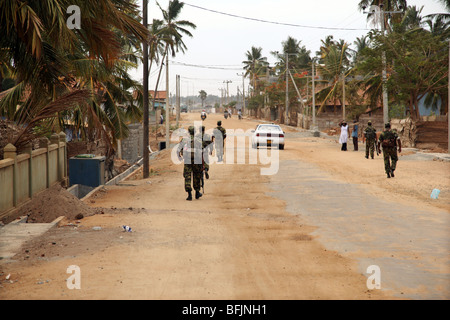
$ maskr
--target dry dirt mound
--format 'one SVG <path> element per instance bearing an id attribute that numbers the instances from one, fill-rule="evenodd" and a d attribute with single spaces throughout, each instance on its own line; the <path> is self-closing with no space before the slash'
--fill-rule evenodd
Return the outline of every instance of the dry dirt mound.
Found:
<path id="1" fill-rule="evenodd" d="M 38 194 L 30 201 L 18 210 L 21 216 L 28 216 L 28 222 L 33 223 L 49 223 L 61 216 L 65 217 L 69 220 L 81 219 L 81 218 L 95 214 L 95 209 L 91 208 L 84 203 L 65 189 L 59 185 L 56 185 Z"/>

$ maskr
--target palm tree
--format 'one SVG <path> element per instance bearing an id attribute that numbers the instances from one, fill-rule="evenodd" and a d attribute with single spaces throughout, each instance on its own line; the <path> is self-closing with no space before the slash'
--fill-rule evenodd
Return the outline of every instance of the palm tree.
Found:
<path id="1" fill-rule="evenodd" d="M 321 40 L 322 45 L 320 46 L 319 51 L 316 52 L 316 56 L 320 57 L 319 58 L 319 63 L 323 64 L 323 61 L 322 61 L 329 51 L 329 48 L 335 44 L 332 35 L 328 35 L 325 39 L 326 40 Z"/>
<path id="2" fill-rule="evenodd" d="M 15 85 L 2 93 L 0 104 L 0 112 L 4 114 L 11 110 L 15 112 L 8 116 L 20 125 L 25 124 L 23 131 L 12 142 L 17 146 L 26 141 L 38 125 L 45 125 L 61 130 L 61 116 L 65 110 L 72 110 L 77 107 L 84 110 L 90 105 L 101 105 L 101 96 L 98 92 L 106 87 L 98 85 L 97 77 L 103 72 L 113 74 L 115 64 L 123 53 L 122 42 L 125 38 L 130 46 L 138 47 L 138 43 L 146 39 L 148 31 L 137 21 L 138 9 L 133 0 L 102 0 L 101 5 L 93 6 L 82 0 L 75 0 L 70 3 L 79 6 L 83 12 L 82 29 L 68 29 L 66 22 L 66 0 L 47 0 L 31 2 L 7 0 L 0 2 L 0 28 L 3 34 L 0 40 L 0 59 L 13 69 Z M 99 107 L 95 112 L 92 108 L 90 114 L 99 121 L 99 128 L 103 126 L 98 116 Z M 95 63 L 102 66 L 95 72 L 93 68 Z M 87 80 L 91 81 L 89 86 L 83 85 Z"/>
<path id="3" fill-rule="evenodd" d="M 429 15 L 431 16 L 426 16 L 427 18 L 424 22 L 428 27 L 430 32 L 434 35 L 441 38 L 444 42 L 450 38 L 450 20 L 445 18 L 443 15 L 432 15 L 434 16 Z"/>
<path id="4" fill-rule="evenodd" d="M 322 89 L 317 92 L 317 98 L 322 101 L 322 102 L 317 112 L 320 112 L 323 108 L 326 102 L 333 101 L 334 105 L 334 110 L 336 113 L 336 108 L 337 100 L 339 100 L 343 103 L 341 92 L 343 91 L 337 89 L 342 88 L 342 78 L 348 76 L 352 71 L 352 69 L 348 69 L 348 43 L 337 43 L 332 42 L 323 52 L 327 52 L 322 58 L 323 63 L 318 66 L 318 71 L 321 75 L 323 79 L 321 82 L 322 84 Z"/>
<path id="5" fill-rule="evenodd" d="M 311 52 L 301 45 L 301 41 L 299 41 L 294 38 L 289 36 L 286 41 L 282 41 L 282 52 L 274 51 L 271 52 L 278 60 L 276 67 L 280 73 L 284 73 L 282 70 L 286 69 L 286 54 L 289 54 L 289 70 L 296 69 L 294 70 L 303 69 L 308 69 L 311 62 L 310 53 Z"/>
<path id="6" fill-rule="evenodd" d="M 443 13 L 431 14 L 424 17 L 427 18 L 434 19 L 438 20 L 437 19 L 447 22 L 450 20 L 450 13 L 449 15 L 450 9 L 450 0 L 438 0 L 439 2 L 443 4 L 447 11 L 447 13 Z"/>
<path id="7" fill-rule="evenodd" d="M 407 8 L 407 0 L 361 0 L 358 5 L 358 9 L 362 10 L 365 8 L 370 8 L 373 4 L 379 7 L 383 4 L 383 11 L 400 11 Z M 402 13 L 395 13 L 393 14 L 385 14 L 382 18 L 384 22 L 385 29 L 389 31 L 391 22 L 399 22 L 402 18 Z M 379 23 L 380 17 L 371 13 L 369 13 L 367 19 L 372 21 L 375 25 Z"/>
<path id="8" fill-rule="evenodd" d="M 194 35 L 187 29 L 190 28 L 195 29 L 196 25 L 190 21 L 184 20 L 177 20 L 185 3 L 176 0 L 169 1 L 167 10 L 164 9 L 157 3 L 163 15 L 163 24 L 160 31 L 161 39 L 165 45 L 161 61 L 165 60 L 166 68 L 168 68 L 168 58 L 170 53 L 172 57 L 176 57 L 176 53 L 180 51 L 184 53 L 187 48 L 182 38 L 186 36 L 192 37 Z M 155 96 L 153 100 L 153 106 L 155 102 L 157 89 L 159 84 L 160 77 L 164 64 L 161 63 L 157 81 L 155 88 Z M 166 106 L 167 109 L 170 106 Z M 166 139 L 168 139 L 168 133 Z"/>
<path id="9" fill-rule="evenodd" d="M 207 96 L 207 94 L 204 90 L 200 90 L 202 91 L 199 91 L 199 98 L 201 99 L 202 103 L 202 110 L 204 107 L 204 103 Z"/>
<path id="10" fill-rule="evenodd" d="M 424 6 L 423 6 L 419 9 L 415 6 L 410 6 L 405 12 L 405 13 L 402 19 L 396 26 L 396 31 L 401 32 L 402 32 L 420 29 L 422 28 L 422 19 L 421 15 L 420 15 L 422 11 Z"/>
<path id="11" fill-rule="evenodd" d="M 356 64 L 361 57 L 362 55 L 362 51 L 369 46 L 368 36 L 361 36 L 361 37 L 357 37 L 355 41 L 354 42 L 355 47 L 356 45 L 356 49 L 351 51 L 353 51 L 353 64 Z"/>
<path id="12" fill-rule="evenodd" d="M 255 95 L 257 91 L 257 76 L 264 72 L 266 67 L 268 66 L 267 58 L 262 56 L 262 47 L 256 47 L 252 46 L 251 50 L 246 53 L 247 60 L 241 62 L 244 64 L 245 76 L 249 76 L 252 80 L 253 90 L 253 95 Z"/>

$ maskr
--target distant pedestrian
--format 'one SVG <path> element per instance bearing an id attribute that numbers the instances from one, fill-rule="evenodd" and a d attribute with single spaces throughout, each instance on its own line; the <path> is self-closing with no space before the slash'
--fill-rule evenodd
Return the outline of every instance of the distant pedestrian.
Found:
<path id="1" fill-rule="evenodd" d="M 344 120 L 342 120 L 339 124 L 340 128 L 341 126 L 341 131 L 340 135 L 339 142 L 340 143 L 342 144 L 341 151 L 347 151 L 348 132 L 348 125 L 346 121 Z"/>
<path id="2" fill-rule="evenodd" d="M 219 121 L 217 122 L 217 126 L 214 130 L 213 133 L 213 137 L 215 144 L 216 155 L 218 158 L 218 162 L 222 162 L 223 160 L 224 147 L 226 136 L 226 129 L 222 127 L 222 123 L 223 122 Z"/>
<path id="3" fill-rule="evenodd" d="M 372 126 L 372 122 L 368 120 L 368 125 L 364 130 L 364 137 L 366 145 L 365 152 L 365 158 L 368 159 L 370 154 L 371 159 L 374 159 L 374 153 L 377 136 L 376 133 L 376 129 Z"/>
<path id="4" fill-rule="evenodd" d="M 354 150 L 354 151 L 358 151 L 358 125 L 357 120 L 354 120 L 353 125 L 352 131 L 352 135 L 351 135 L 353 140 Z"/>
<path id="5" fill-rule="evenodd" d="M 163 124 L 164 120 L 164 118 L 162 114 L 160 116 L 160 124 Z"/>
<path id="6" fill-rule="evenodd" d="M 385 126 L 385 130 L 380 135 L 377 146 L 379 154 L 381 151 L 380 144 L 383 149 L 383 154 L 385 170 L 388 178 L 394 177 L 394 173 L 398 159 L 397 150 L 398 146 L 398 152 L 401 152 L 401 142 L 396 132 L 392 130 L 389 122 Z"/>

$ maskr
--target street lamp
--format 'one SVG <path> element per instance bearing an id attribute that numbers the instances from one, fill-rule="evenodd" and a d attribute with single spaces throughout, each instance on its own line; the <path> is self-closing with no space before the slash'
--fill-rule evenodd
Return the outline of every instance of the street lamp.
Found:
<path id="1" fill-rule="evenodd" d="M 382 56 L 382 64 L 383 68 L 382 72 L 383 100 L 383 120 L 385 124 L 389 122 L 388 103 L 388 94 L 386 85 L 387 81 L 386 68 L 386 55 L 383 49 Z M 380 6 L 372 5 L 369 12 L 365 11 L 366 7 L 364 6 L 362 7 L 363 13 L 368 14 L 378 14 L 378 18 L 380 19 L 381 26 L 381 30 L 384 37 L 385 31 L 385 26 L 384 15 L 387 14 L 398 13 L 402 13 L 405 11 L 383 11 L 383 4 L 380 4 Z M 399 8 L 401 10 L 404 8 L 400 5 Z"/>

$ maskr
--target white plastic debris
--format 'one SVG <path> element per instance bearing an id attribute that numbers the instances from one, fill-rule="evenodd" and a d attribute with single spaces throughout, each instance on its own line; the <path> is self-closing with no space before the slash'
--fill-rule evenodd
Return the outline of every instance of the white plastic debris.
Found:
<path id="1" fill-rule="evenodd" d="M 132 231 L 131 227 L 124 225 L 122 227 L 125 232 L 132 232 Z"/>

